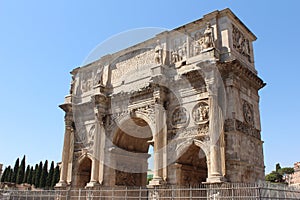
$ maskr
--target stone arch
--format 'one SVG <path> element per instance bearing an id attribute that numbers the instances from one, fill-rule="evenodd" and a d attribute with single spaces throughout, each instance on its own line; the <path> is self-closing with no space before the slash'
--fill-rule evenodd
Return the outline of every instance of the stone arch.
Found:
<path id="1" fill-rule="evenodd" d="M 83 188 L 90 182 L 91 176 L 91 172 L 92 164 L 93 160 L 91 155 L 89 154 L 85 154 L 81 156 L 80 156 L 77 162 L 76 169 L 75 179 L 74 183 L 74 187 L 79 188 Z"/>
<path id="2" fill-rule="evenodd" d="M 177 155 L 175 166 L 176 173 L 176 184 L 193 186 L 201 184 L 203 182 L 205 182 L 208 177 L 209 171 L 209 152 L 207 146 L 204 142 L 193 139 L 189 139 L 191 140 L 184 141 L 179 144 L 176 149 Z"/>
<path id="3" fill-rule="evenodd" d="M 112 133 L 112 140 L 113 150 L 109 153 L 111 153 L 112 163 L 111 170 L 114 171 L 114 177 L 112 177 L 114 180 L 114 185 L 133 186 L 145 186 L 147 183 L 147 176 L 148 164 L 147 160 L 150 156 L 148 153 L 150 142 L 153 138 L 152 134 L 152 130 L 149 124 L 148 125 L 149 119 L 142 115 L 138 114 L 136 115 L 131 115 L 131 117 L 120 118 L 118 121 L 118 127 L 116 127 Z M 147 121 L 143 120 L 147 119 Z"/>

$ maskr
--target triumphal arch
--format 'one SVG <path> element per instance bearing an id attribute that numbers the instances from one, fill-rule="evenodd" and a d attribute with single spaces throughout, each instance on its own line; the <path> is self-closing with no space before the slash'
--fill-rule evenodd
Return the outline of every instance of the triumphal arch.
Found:
<path id="1" fill-rule="evenodd" d="M 72 77 L 70 94 L 65 97 L 65 102 L 60 106 L 65 112 L 65 131 L 60 180 L 56 187 L 68 187 L 77 188 L 102 186 L 122 186 L 169 185 L 193 185 L 203 183 L 242 182 L 251 183 L 264 179 L 264 165 L 259 106 L 259 91 L 265 84 L 258 76 L 255 68 L 252 42 L 256 40 L 255 35 L 228 9 L 207 14 L 200 19 L 169 31 L 165 31 L 148 40 L 115 53 L 104 56 L 89 64 L 74 69 L 71 73 Z M 153 147 L 154 169 L 153 179 L 147 183 L 148 160 L 150 156 L 149 147 Z"/>

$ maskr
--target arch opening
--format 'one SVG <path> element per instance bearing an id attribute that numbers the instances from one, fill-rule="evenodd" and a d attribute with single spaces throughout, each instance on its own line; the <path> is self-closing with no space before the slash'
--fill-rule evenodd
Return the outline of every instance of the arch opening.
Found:
<path id="1" fill-rule="evenodd" d="M 86 183 L 90 182 L 91 176 L 91 172 L 92 160 L 90 158 L 86 157 L 84 157 L 79 163 L 78 170 L 76 176 L 75 187 L 78 188 L 83 188 L 88 184 Z"/>
<path id="2" fill-rule="evenodd" d="M 191 144 L 187 149 L 177 160 L 176 163 L 176 169 L 177 181 L 176 181 L 178 185 L 195 186 L 196 186 L 207 180 L 208 174 L 207 159 L 204 151 L 199 147 L 194 144 Z"/>
<path id="3" fill-rule="evenodd" d="M 148 159 L 152 155 L 148 154 L 152 139 L 152 132 L 150 127 L 146 121 L 137 117 L 133 117 L 129 119 L 124 121 L 120 125 L 113 138 L 113 143 L 116 147 L 113 153 L 113 155 L 115 166 L 114 173 L 115 171 L 115 178 L 114 185 L 127 186 L 143 186 L 147 185 Z"/>

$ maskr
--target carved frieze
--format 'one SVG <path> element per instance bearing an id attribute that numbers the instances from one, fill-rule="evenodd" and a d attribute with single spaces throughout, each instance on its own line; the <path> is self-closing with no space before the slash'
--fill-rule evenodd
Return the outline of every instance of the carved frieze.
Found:
<path id="1" fill-rule="evenodd" d="M 170 130 L 168 132 L 168 140 L 174 139 L 189 138 L 193 138 L 198 139 L 208 137 L 209 124 L 207 123 L 205 124 L 198 125 L 193 127 L 176 129 Z"/>
<path id="2" fill-rule="evenodd" d="M 196 124 L 200 124 L 207 123 L 209 119 L 209 106 L 206 101 L 202 101 L 200 102 L 193 108 L 192 112 L 192 116 L 194 120 L 194 121 Z"/>
<path id="3" fill-rule="evenodd" d="M 225 132 L 235 131 L 239 131 L 247 135 L 254 137 L 258 139 L 262 139 L 261 138 L 260 130 L 256 129 L 254 126 L 249 124 L 245 122 L 242 122 L 236 119 L 226 119 L 225 122 L 224 126 Z"/>
<path id="4" fill-rule="evenodd" d="M 236 26 L 232 25 L 232 29 L 233 45 L 234 49 L 235 49 L 241 54 L 247 58 L 249 62 L 251 61 L 250 56 L 251 55 L 250 50 L 250 43 L 249 41 Z"/>
<path id="5" fill-rule="evenodd" d="M 177 128 L 182 128 L 187 126 L 189 122 L 189 113 L 187 111 L 184 107 L 178 107 L 174 109 L 172 113 L 171 119 L 171 123 L 172 127 Z"/>

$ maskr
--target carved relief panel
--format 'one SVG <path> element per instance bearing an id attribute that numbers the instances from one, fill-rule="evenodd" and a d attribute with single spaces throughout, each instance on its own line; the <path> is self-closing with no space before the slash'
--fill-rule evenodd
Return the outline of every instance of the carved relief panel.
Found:
<path id="1" fill-rule="evenodd" d="M 172 40 L 171 41 L 170 49 L 171 49 L 170 53 L 171 55 L 171 59 L 172 63 L 175 63 L 186 59 L 187 57 L 187 50 L 188 46 L 187 41 L 187 36 L 184 35 L 177 38 L 175 38 Z"/>
<path id="2" fill-rule="evenodd" d="M 244 118 L 246 123 L 250 125 L 254 125 L 254 117 L 253 106 L 247 102 L 245 101 L 244 100 L 243 107 L 243 112 Z"/>
<path id="3" fill-rule="evenodd" d="M 247 58 L 250 63 L 251 61 L 251 55 L 250 46 L 250 42 L 236 26 L 232 25 L 232 30 L 233 48 L 236 50 L 242 55 Z"/>
<path id="4" fill-rule="evenodd" d="M 83 148 L 87 150 L 92 153 L 92 149 L 94 142 L 95 130 L 95 126 L 94 124 L 90 124 L 88 125 L 84 125 L 80 126 L 78 130 L 76 130 L 75 135 L 75 146 L 76 146 L 82 149 Z"/>
<path id="5" fill-rule="evenodd" d="M 172 113 L 171 119 L 171 123 L 172 127 L 177 128 L 182 128 L 187 126 L 189 122 L 189 113 L 187 111 L 184 107 L 178 107 L 174 109 Z"/>
<path id="6" fill-rule="evenodd" d="M 200 102 L 196 105 L 195 106 L 192 111 L 192 114 L 195 124 L 203 124 L 208 122 L 209 118 L 209 106 L 206 101 L 202 101 Z"/>

